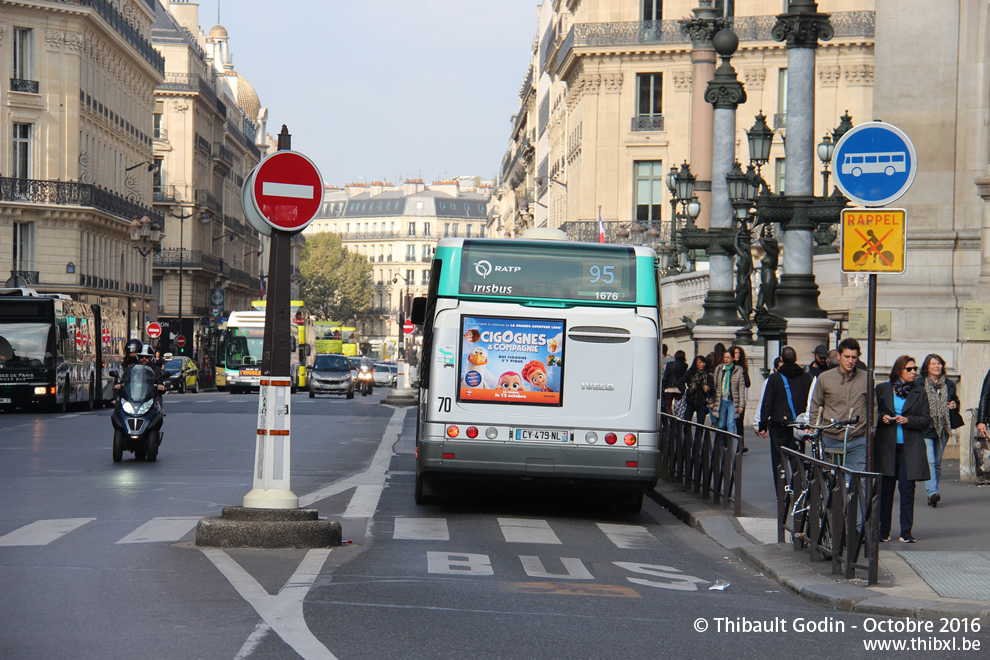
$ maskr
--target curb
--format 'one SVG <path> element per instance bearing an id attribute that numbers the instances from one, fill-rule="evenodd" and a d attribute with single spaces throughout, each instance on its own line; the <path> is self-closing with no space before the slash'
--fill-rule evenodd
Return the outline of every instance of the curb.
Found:
<path id="1" fill-rule="evenodd" d="M 738 530 L 732 516 L 673 485 L 662 482 L 647 495 L 687 525 L 701 532 L 802 599 L 818 605 L 851 612 L 892 617 L 909 617 L 926 620 L 959 617 L 979 619 L 982 625 L 990 625 L 990 603 L 948 599 L 922 599 L 888 594 L 874 588 L 859 586 L 843 579 L 831 579 L 810 568 L 810 557 L 804 553 L 786 550 L 780 545 L 755 542 Z"/>

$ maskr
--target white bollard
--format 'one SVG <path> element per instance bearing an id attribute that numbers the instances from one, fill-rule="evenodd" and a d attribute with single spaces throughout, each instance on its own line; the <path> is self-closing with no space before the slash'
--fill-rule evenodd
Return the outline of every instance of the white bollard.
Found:
<path id="1" fill-rule="evenodd" d="M 261 380 L 254 470 L 253 489 L 243 498 L 243 506 L 249 508 L 294 509 L 299 507 L 298 497 L 290 490 L 290 425 L 291 377 L 273 377 Z"/>
<path id="2" fill-rule="evenodd" d="M 407 386 L 407 365 L 404 359 L 400 359 L 398 362 L 397 377 L 397 390 L 404 390 Z"/>

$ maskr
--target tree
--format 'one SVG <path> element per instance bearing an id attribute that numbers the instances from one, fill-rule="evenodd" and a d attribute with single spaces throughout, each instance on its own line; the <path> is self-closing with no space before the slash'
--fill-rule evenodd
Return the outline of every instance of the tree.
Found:
<path id="1" fill-rule="evenodd" d="M 366 312 L 370 309 L 372 294 L 372 268 L 364 256 L 345 250 L 338 234 L 326 232 L 308 236 L 300 258 L 300 271 L 302 276 L 301 293 L 306 307 L 315 314 L 329 320 L 345 321 L 360 313 Z"/>

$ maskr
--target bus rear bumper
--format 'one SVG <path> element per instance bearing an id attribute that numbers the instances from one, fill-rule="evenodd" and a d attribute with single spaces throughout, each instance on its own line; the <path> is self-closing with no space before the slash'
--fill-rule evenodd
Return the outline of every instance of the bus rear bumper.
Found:
<path id="1" fill-rule="evenodd" d="M 659 452 L 656 448 L 572 445 L 565 446 L 534 444 L 515 444 L 444 440 L 432 441 L 420 439 L 417 457 L 417 474 L 429 473 L 456 476 L 480 475 L 596 482 L 647 489 L 656 485 L 659 477 Z"/>

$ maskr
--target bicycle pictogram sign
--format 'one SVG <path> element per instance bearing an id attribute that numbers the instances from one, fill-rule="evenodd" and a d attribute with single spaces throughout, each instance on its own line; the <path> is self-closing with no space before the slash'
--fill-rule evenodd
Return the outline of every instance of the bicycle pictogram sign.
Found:
<path id="1" fill-rule="evenodd" d="M 905 268 L 906 238 L 906 211 L 902 209 L 845 209 L 842 213 L 841 244 L 842 272 L 883 273 L 903 273 Z"/>

